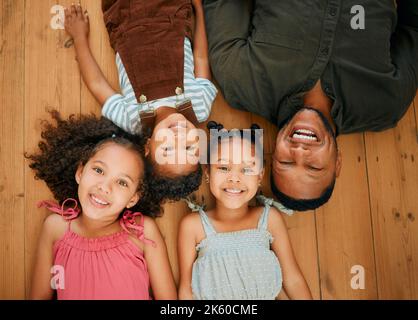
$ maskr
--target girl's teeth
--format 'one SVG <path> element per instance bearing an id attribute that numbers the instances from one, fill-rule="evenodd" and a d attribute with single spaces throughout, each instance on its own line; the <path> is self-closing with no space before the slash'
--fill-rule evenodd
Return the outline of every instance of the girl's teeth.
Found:
<path id="1" fill-rule="evenodd" d="M 225 189 L 225 191 L 229 193 L 233 193 L 236 194 L 241 193 L 241 190 L 239 189 Z"/>
<path id="2" fill-rule="evenodd" d="M 95 198 L 97 197 L 92 196 L 92 199 L 96 202 L 103 205 L 107 205 L 109 204 L 105 202 L 100 200 L 101 199 Z"/>

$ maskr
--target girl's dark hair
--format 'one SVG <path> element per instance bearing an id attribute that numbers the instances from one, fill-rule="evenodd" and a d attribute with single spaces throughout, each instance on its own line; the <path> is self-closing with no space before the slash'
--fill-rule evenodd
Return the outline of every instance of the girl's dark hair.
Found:
<path id="1" fill-rule="evenodd" d="M 91 157 L 97 153 L 104 144 L 112 142 L 125 147 L 136 152 L 143 161 L 145 169 L 143 180 L 138 187 L 141 197 L 137 204 L 128 210 L 137 211 L 149 216 L 157 216 L 160 212 L 160 204 L 148 187 L 147 163 L 144 159 L 144 150 L 147 138 L 141 135 L 134 135 L 127 133 L 107 119 L 99 118 L 92 114 L 88 115 L 71 116 L 64 121 L 58 111 L 53 110 L 49 112 L 55 122 L 42 121 L 43 129 L 41 136 L 43 140 L 38 143 L 39 150 L 32 154 L 25 153 L 25 157 L 31 161 L 29 167 L 34 170 L 36 179 L 44 180 L 57 201 L 61 204 L 68 198 L 75 198 L 78 202 L 78 185 L 75 179 L 75 174 L 79 165 L 85 165 Z"/>
<path id="2" fill-rule="evenodd" d="M 260 136 L 259 135 L 261 128 L 258 124 L 253 123 L 249 129 L 238 129 L 226 130 L 222 124 L 214 121 L 208 121 L 207 127 L 210 132 L 210 139 L 209 146 L 207 150 L 208 154 L 208 160 L 210 165 L 210 157 L 212 149 L 216 148 L 220 141 L 224 138 L 239 136 L 240 138 L 249 140 L 255 147 L 256 151 L 256 154 L 260 154 L 259 152 L 263 153 L 263 146 L 260 140 Z"/>
<path id="3" fill-rule="evenodd" d="M 178 201 L 185 198 L 190 194 L 198 189 L 201 183 L 203 172 L 201 165 L 202 164 L 198 164 L 196 170 L 187 175 L 176 177 L 174 178 L 166 177 L 156 173 L 155 170 L 152 170 L 152 164 L 153 163 L 149 162 L 147 176 L 149 176 L 149 184 L 148 185 L 150 192 L 152 192 L 155 199 L 160 203 L 164 203 L 168 201 Z"/>

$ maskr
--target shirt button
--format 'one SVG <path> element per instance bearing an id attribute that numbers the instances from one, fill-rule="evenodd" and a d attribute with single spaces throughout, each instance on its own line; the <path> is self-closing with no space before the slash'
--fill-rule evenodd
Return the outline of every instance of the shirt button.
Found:
<path id="1" fill-rule="evenodd" d="M 140 98 L 140 103 L 144 103 L 147 102 L 147 97 L 145 95 L 141 95 Z"/>

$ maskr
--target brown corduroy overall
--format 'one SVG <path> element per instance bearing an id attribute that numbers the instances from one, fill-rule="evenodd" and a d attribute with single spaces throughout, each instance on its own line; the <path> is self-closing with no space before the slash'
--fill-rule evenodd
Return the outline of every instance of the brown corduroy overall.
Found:
<path id="1" fill-rule="evenodd" d="M 192 6 L 190 0 L 117 0 L 112 3 L 103 3 L 105 25 L 108 31 L 111 45 L 115 51 L 119 53 L 138 101 L 142 103 L 153 100 L 180 94 L 184 91 L 184 37 L 191 37 Z"/>

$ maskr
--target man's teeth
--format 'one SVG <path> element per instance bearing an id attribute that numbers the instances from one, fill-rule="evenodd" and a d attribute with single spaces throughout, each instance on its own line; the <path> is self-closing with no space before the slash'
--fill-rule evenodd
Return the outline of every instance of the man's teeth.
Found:
<path id="1" fill-rule="evenodd" d="M 293 138 L 302 139 L 313 141 L 317 141 L 317 138 L 313 136 L 307 136 L 298 134 L 294 134 L 293 137 Z"/>
<path id="2" fill-rule="evenodd" d="M 313 131 L 305 129 L 298 129 L 300 130 L 296 130 L 292 136 L 294 138 L 307 140 L 314 141 L 318 141 L 318 139 Z"/>
<path id="3" fill-rule="evenodd" d="M 104 205 L 108 205 L 108 203 L 101 200 L 97 198 L 92 195 L 93 196 L 91 196 L 94 201 L 100 204 Z"/>
<path id="4" fill-rule="evenodd" d="M 229 193 L 238 194 L 242 192 L 242 190 L 238 189 L 231 189 L 228 188 L 224 190 Z"/>

